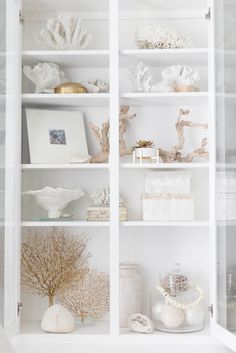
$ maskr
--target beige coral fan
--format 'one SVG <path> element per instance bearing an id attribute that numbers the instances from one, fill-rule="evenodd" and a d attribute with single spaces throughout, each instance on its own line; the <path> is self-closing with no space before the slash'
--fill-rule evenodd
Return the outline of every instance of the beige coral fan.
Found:
<path id="1" fill-rule="evenodd" d="M 109 281 L 109 276 L 106 274 L 95 269 L 89 269 L 83 278 L 80 277 L 76 279 L 64 289 L 62 291 L 59 295 L 58 298 L 62 305 L 68 309 L 75 317 L 79 317 L 82 322 L 87 318 L 100 319 L 109 309 L 110 286 Z"/>
<path id="2" fill-rule="evenodd" d="M 154 25 L 150 24 L 148 25 L 144 25 L 137 29 L 135 36 L 135 41 L 139 49 L 156 49 L 154 48 L 163 49 L 167 49 L 188 48 L 193 46 L 192 41 L 188 37 L 178 33 L 174 28 L 164 25 Z"/>

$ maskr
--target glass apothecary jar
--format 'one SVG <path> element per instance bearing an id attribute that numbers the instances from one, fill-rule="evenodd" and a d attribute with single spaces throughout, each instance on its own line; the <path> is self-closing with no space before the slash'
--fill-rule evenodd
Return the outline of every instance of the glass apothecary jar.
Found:
<path id="1" fill-rule="evenodd" d="M 202 289 L 190 282 L 190 274 L 182 272 L 179 264 L 175 264 L 172 271 L 161 274 L 159 282 L 151 294 L 151 317 L 155 329 L 161 331 L 172 333 L 184 333 L 200 331 L 204 328 L 204 293 Z"/>

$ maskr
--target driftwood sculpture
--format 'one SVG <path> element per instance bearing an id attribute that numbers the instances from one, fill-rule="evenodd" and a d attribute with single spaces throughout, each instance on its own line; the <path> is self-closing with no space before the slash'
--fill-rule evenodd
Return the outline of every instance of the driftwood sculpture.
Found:
<path id="1" fill-rule="evenodd" d="M 159 148 L 159 154 L 164 163 L 171 163 L 176 161 L 184 163 L 191 163 L 195 157 L 200 158 L 204 158 L 209 159 L 209 152 L 205 148 L 208 143 L 208 139 L 204 138 L 201 142 L 200 147 L 195 150 L 191 153 L 184 156 L 182 154 L 182 149 L 183 151 L 185 141 L 184 132 L 185 127 L 193 128 L 196 127 L 201 127 L 208 130 L 208 124 L 204 123 L 198 123 L 185 120 L 183 117 L 188 115 L 190 111 L 181 109 L 179 113 L 179 116 L 175 125 L 178 137 L 178 144 L 171 149 L 171 151 L 166 151 Z"/>
<path id="2" fill-rule="evenodd" d="M 90 122 L 90 127 L 94 134 L 101 148 L 100 152 L 92 157 L 90 163 L 100 163 L 107 162 L 109 157 L 109 148 L 110 150 L 109 138 L 110 122 L 108 121 L 102 124 L 102 129 L 91 123 Z M 129 106 L 123 106 L 120 108 L 119 123 L 119 135 L 120 153 L 120 157 L 132 154 L 132 147 L 127 147 L 124 137 L 126 131 L 128 126 L 128 121 L 134 118 L 136 115 L 129 112 Z"/>

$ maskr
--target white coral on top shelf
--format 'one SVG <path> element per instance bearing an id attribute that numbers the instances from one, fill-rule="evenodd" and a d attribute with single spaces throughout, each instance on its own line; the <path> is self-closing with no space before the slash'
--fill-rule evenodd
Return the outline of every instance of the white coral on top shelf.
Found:
<path id="1" fill-rule="evenodd" d="M 92 36 L 85 27 L 82 26 L 82 20 L 75 15 L 65 14 L 61 13 L 55 18 L 51 18 L 47 20 L 45 28 L 41 30 L 39 39 L 41 43 L 52 49 L 57 50 L 82 50 L 87 48 L 92 38 Z"/>
<path id="2" fill-rule="evenodd" d="M 157 25 L 147 24 L 137 29 L 135 36 L 135 41 L 139 49 L 171 49 L 184 48 L 188 48 L 194 46 L 190 38 L 179 33 L 173 28 L 165 25 Z"/>
<path id="3" fill-rule="evenodd" d="M 65 75 L 65 74 L 60 68 L 57 64 L 51 63 L 40 63 L 38 64 L 32 68 L 29 66 L 24 66 L 23 71 L 25 75 L 29 80 L 35 84 L 35 93 L 54 93 L 54 88 L 61 84 L 62 83 L 68 82 L 68 80 Z"/>

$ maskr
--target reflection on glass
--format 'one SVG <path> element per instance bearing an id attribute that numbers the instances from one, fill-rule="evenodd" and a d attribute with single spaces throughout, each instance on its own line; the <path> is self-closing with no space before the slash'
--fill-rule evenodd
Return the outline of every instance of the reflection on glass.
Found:
<path id="1" fill-rule="evenodd" d="M 0 323 L 3 324 L 4 318 L 4 232 L 5 196 L 5 117 L 5 104 L 6 74 L 6 57 L 5 53 L 6 49 L 5 36 L 6 32 L 5 23 L 5 4 L 6 0 L 0 0 Z"/>
<path id="2" fill-rule="evenodd" d="M 236 250 L 236 137 L 236 63 L 235 59 L 236 55 L 236 3 L 229 0 L 220 0 L 215 2 L 216 6 L 216 109 L 216 160 L 217 164 L 216 177 L 216 209 L 217 231 L 217 269 L 218 273 L 217 290 L 218 307 L 217 314 L 217 320 L 220 325 L 233 332 L 236 331 L 236 258 L 235 254 Z"/>

